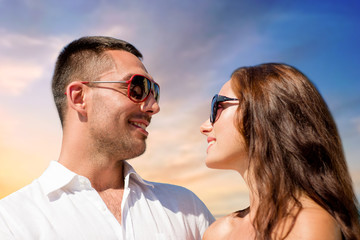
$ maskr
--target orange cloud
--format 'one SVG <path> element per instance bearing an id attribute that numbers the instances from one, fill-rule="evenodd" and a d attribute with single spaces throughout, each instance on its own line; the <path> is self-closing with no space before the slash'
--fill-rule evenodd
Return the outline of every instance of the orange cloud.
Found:
<path id="1" fill-rule="evenodd" d="M 0 91 L 3 93 L 13 95 L 20 95 L 24 89 L 35 81 L 40 79 L 44 71 L 43 66 L 29 62 L 23 63 L 17 61 L 17 62 L 10 63 L 8 59 L 7 62 L 0 62 Z"/>

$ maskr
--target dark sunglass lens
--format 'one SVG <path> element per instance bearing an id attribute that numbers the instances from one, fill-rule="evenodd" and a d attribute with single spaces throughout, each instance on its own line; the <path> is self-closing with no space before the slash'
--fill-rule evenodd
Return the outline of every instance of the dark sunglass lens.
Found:
<path id="1" fill-rule="evenodd" d="M 211 104 L 211 108 L 210 121 L 212 123 L 214 123 L 216 118 L 217 112 L 217 96 L 219 95 L 215 95 L 212 100 Z"/>
<path id="2" fill-rule="evenodd" d="M 159 103 L 160 93 L 160 88 L 158 84 L 156 83 L 154 83 L 154 89 L 153 91 L 154 97 L 157 103 L 158 101 Z"/>
<path id="3" fill-rule="evenodd" d="M 149 92 L 150 87 L 149 83 L 150 84 L 149 80 L 144 77 L 140 76 L 134 76 L 134 77 L 131 82 L 129 94 L 130 95 L 129 97 L 133 99 L 135 101 L 141 101 L 146 98 Z"/>

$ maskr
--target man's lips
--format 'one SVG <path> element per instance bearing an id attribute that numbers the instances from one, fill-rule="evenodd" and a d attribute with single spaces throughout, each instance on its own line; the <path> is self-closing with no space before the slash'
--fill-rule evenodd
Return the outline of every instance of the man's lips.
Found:
<path id="1" fill-rule="evenodd" d="M 208 145 L 207 152 L 208 154 L 210 148 L 214 143 L 215 145 L 216 139 L 217 138 L 210 137 L 208 137 L 207 139 Z"/>
<path id="2" fill-rule="evenodd" d="M 148 135 L 148 131 L 147 133 L 146 129 L 149 124 L 149 121 L 148 121 L 144 119 L 130 119 L 129 122 L 131 125 L 139 129 L 146 135 Z"/>

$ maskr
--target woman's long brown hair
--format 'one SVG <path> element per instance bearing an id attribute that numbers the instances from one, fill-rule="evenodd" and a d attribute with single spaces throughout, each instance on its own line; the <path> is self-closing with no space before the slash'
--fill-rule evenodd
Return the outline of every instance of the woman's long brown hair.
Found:
<path id="1" fill-rule="evenodd" d="M 335 122 L 325 102 L 315 87 L 306 76 L 293 67 L 283 64 L 270 63 L 249 67 L 243 67 L 235 70 L 231 77 L 232 89 L 240 100 L 238 112 L 236 119 L 238 129 L 245 139 L 249 155 L 249 171 L 255 179 L 249 186 L 259 195 L 259 207 L 256 212 L 253 224 L 256 230 L 256 239 L 274 239 L 275 229 L 279 228 L 284 219 L 292 219 L 292 224 L 283 238 L 290 232 L 296 220 L 297 214 L 303 207 L 299 199 L 300 195 L 308 196 L 334 217 L 340 227 L 344 239 L 348 240 L 359 239 L 360 231 L 358 209 L 358 203 L 353 190 L 351 178 L 349 174 L 340 139 Z"/>

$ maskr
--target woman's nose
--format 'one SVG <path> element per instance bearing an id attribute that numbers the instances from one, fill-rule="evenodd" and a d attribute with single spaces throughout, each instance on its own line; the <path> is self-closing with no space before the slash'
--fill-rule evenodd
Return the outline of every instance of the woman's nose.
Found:
<path id="1" fill-rule="evenodd" d="M 207 119 L 200 127 L 200 132 L 205 135 L 206 135 L 212 131 L 212 124 L 210 123 L 210 119 Z"/>

